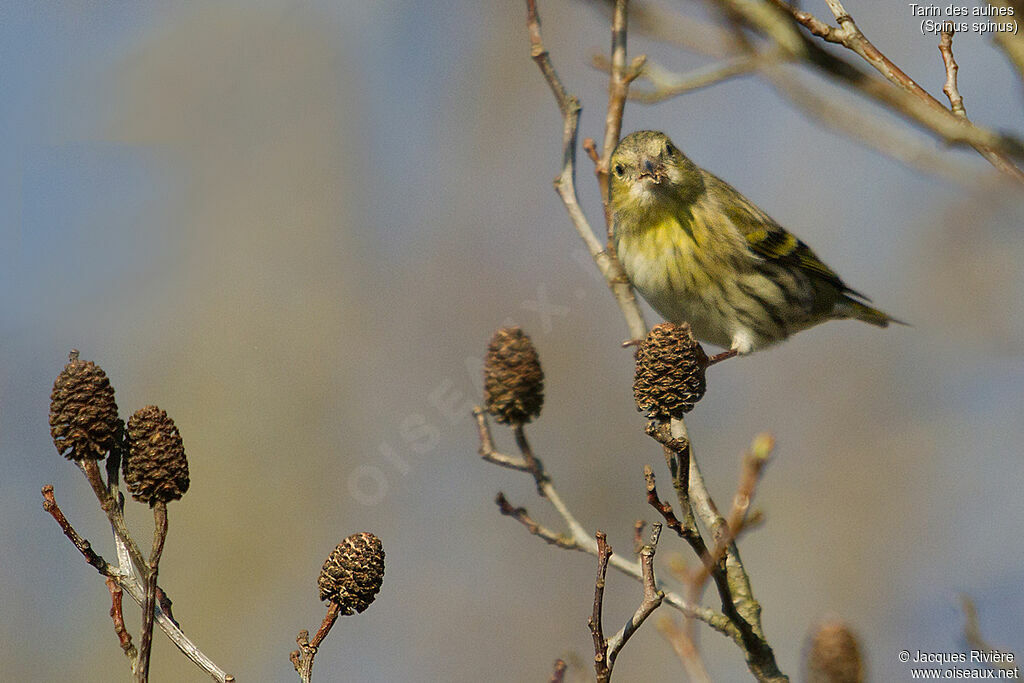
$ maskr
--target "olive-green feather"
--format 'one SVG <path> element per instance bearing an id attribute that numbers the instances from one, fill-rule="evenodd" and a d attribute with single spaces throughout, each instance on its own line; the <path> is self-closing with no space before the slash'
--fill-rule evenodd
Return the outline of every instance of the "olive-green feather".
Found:
<path id="1" fill-rule="evenodd" d="M 708 183 L 710 192 L 728 200 L 720 202 L 723 211 L 744 236 L 751 251 L 770 261 L 798 268 L 805 273 L 829 283 L 841 292 L 851 294 L 865 300 L 870 301 L 868 297 L 848 287 L 836 273 L 816 255 L 810 247 L 775 221 L 740 193 L 722 180 L 708 174 L 713 179 Z"/>

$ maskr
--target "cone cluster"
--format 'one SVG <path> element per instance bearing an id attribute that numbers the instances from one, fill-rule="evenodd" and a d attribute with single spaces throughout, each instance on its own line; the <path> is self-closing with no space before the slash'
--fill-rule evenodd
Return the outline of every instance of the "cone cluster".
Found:
<path id="1" fill-rule="evenodd" d="M 77 351 L 71 351 L 68 362 L 56 379 L 52 390 L 49 419 L 51 436 L 58 452 L 70 460 L 103 459 L 109 451 L 120 443 L 123 433 L 123 424 L 119 417 L 113 389 L 104 371 L 94 363 L 80 360 Z"/>
<path id="2" fill-rule="evenodd" d="M 506 424 L 524 424 L 539 416 L 543 405 L 543 383 L 544 377 L 537 352 L 530 338 L 517 327 L 498 329 L 491 339 L 485 359 L 484 372 L 485 406 L 498 422 Z"/>
<path id="3" fill-rule="evenodd" d="M 371 533 L 364 532 L 351 535 L 342 541 L 331 553 L 325 562 L 318 579 L 320 591 L 320 599 L 338 604 L 344 616 L 365 611 L 374 600 L 382 584 L 385 554 L 380 539 Z"/>
<path id="4" fill-rule="evenodd" d="M 190 486 L 188 465 L 180 434 L 172 419 L 162 410 L 156 406 L 147 406 L 135 412 L 129 419 L 127 427 L 128 452 L 122 464 L 125 483 L 135 500 L 152 505 L 158 502 L 164 503 L 181 498 Z"/>
<path id="5" fill-rule="evenodd" d="M 701 346 L 693 337 L 688 324 L 663 323 L 654 326 L 640 346 L 637 356 L 633 389 L 637 408 L 653 420 L 666 421 L 672 418 L 680 418 L 694 406 L 704 395 L 706 388 L 705 372 L 708 359 Z"/>
<path id="6" fill-rule="evenodd" d="M 805 679 L 808 683 L 863 683 L 865 676 L 862 656 L 857 638 L 846 625 L 838 621 L 832 621 L 821 624 L 812 635 L 808 644 L 805 663 L 806 674 Z"/>

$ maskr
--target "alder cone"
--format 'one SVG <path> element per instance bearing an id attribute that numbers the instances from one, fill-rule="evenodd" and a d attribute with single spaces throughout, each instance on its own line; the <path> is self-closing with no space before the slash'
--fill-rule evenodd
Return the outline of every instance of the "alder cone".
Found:
<path id="1" fill-rule="evenodd" d="M 138 501 L 152 505 L 156 503 L 180 499 L 188 489 L 190 483 L 188 465 L 181 437 L 176 426 L 167 413 L 156 406 L 147 406 L 135 412 L 130 418 L 127 426 L 128 450 L 122 464 L 125 482 L 133 497 Z"/>
<path id="2" fill-rule="evenodd" d="M 640 346 L 637 356 L 633 390 L 637 408 L 652 419 L 663 421 L 681 417 L 692 409 L 703 396 L 706 390 L 705 372 L 708 359 L 701 346 L 692 335 L 688 324 L 661 323 L 652 328 Z"/>
<path id="3" fill-rule="evenodd" d="M 382 585 L 385 554 L 380 539 L 372 533 L 364 532 L 351 535 L 342 541 L 331 553 L 323 565 L 318 581 L 320 592 L 320 599 L 338 604 L 344 616 L 365 611 L 374 600 Z"/>
<path id="4" fill-rule="evenodd" d="M 485 407 L 498 422 L 506 424 L 522 424 L 530 422 L 539 415 L 543 406 L 543 383 L 544 377 L 537 352 L 530 338 L 517 327 L 497 329 L 490 341 L 484 364 Z"/>
<path id="5" fill-rule="evenodd" d="M 119 418 L 113 389 L 105 372 L 94 363 L 80 360 L 77 351 L 71 351 L 68 362 L 55 380 L 51 394 L 49 421 L 51 436 L 58 452 L 70 460 L 103 459 L 109 451 L 117 447 L 123 437 L 123 423 Z"/>

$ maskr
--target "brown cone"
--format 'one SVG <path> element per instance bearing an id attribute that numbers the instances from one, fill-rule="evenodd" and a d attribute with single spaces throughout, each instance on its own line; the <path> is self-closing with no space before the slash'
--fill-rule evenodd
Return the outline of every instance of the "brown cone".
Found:
<path id="1" fill-rule="evenodd" d="M 189 488 L 188 465 L 181 437 L 172 419 L 162 410 L 155 406 L 148 406 L 135 412 L 130 418 L 127 425 L 128 451 L 123 461 L 124 479 L 135 500 L 152 505 L 156 503 L 180 499 Z"/>
<path id="2" fill-rule="evenodd" d="M 688 324 L 663 323 L 654 326 L 640 346 L 637 356 L 633 390 L 638 410 L 645 412 L 650 418 L 665 421 L 671 418 L 680 418 L 692 409 L 705 393 L 706 387 L 705 372 L 708 359 L 700 345 L 693 337 Z"/>
<path id="3" fill-rule="evenodd" d="M 320 599 L 330 601 L 338 604 L 343 615 L 364 612 L 374 600 L 382 584 L 385 554 L 380 539 L 371 533 L 364 532 L 351 535 L 339 544 L 331 553 L 324 564 L 318 579 L 320 590 Z"/>
<path id="4" fill-rule="evenodd" d="M 103 370 L 93 363 L 79 360 L 78 351 L 72 351 L 69 355 L 69 361 L 55 380 L 51 395 L 49 422 L 52 439 L 59 453 L 70 459 L 76 460 L 89 459 L 100 460 L 122 440 L 123 424 L 119 418 L 113 388 Z"/>
<path id="5" fill-rule="evenodd" d="M 530 338 L 517 327 L 497 329 L 490 342 L 484 365 L 485 408 L 502 424 L 521 424 L 529 422 L 540 414 L 543 404 L 543 373 L 536 350 Z"/>
<path id="6" fill-rule="evenodd" d="M 808 642 L 805 663 L 805 680 L 809 683 L 862 683 L 865 679 L 863 661 L 858 640 L 849 628 L 840 621 L 829 621 L 818 626 Z"/>

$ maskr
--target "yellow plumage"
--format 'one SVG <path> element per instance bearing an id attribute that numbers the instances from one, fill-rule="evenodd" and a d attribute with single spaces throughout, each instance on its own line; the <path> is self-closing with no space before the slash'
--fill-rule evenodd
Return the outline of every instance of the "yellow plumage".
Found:
<path id="1" fill-rule="evenodd" d="M 863 302 L 867 298 L 851 289 L 803 243 L 728 184 L 700 168 L 679 151 L 663 133 L 642 130 L 623 139 L 612 154 L 610 168 L 610 201 L 617 254 L 636 289 L 666 320 L 689 323 L 698 339 L 745 354 L 777 342 L 793 333 L 830 319 L 855 318 L 883 327 L 896 320 Z"/>

